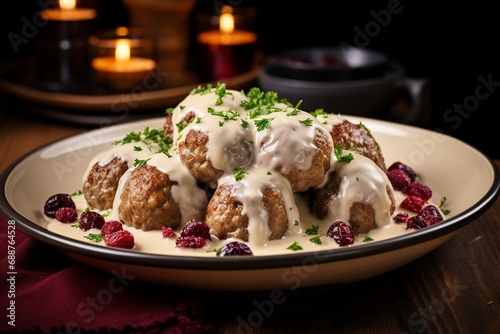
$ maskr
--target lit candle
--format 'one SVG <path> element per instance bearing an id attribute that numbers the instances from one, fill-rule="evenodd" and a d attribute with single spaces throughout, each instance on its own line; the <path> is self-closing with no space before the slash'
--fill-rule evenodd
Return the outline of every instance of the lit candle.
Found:
<path id="1" fill-rule="evenodd" d="M 92 64 L 93 69 L 97 72 L 98 79 L 104 87 L 114 91 L 124 91 L 132 89 L 135 86 L 140 85 L 149 72 L 155 68 L 156 63 L 153 59 L 135 56 L 131 56 L 131 47 L 132 43 L 137 44 L 141 41 L 124 38 L 119 38 L 114 42 L 115 46 L 114 56 L 97 57 L 93 59 Z M 117 29 L 117 34 L 126 35 L 127 31 Z"/>
<path id="2" fill-rule="evenodd" d="M 96 10 L 88 8 L 77 8 L 75 0 L 60 0 L 59 8 L 42 10 L 40 16 L 47 21 L 47 25 L 40 29 L 36 55 L 37 86 L 44 90 L 74 92 L 81 92 L 89 90 L 90 80 L 90 49 L 89 40 L 97 14 Z"/>
<path id="3" fill-rule="evenodd" d="M 59 0 L 59 9 L 48 9 L 41 12 L 41 17 L 47 20 L 58 21 L 78 21 L 91 20 L 96 18 L 97 14 L 95 10 L 88 8 L 76 8 L 76 0 Z"/>
<path id="4" fill-rule="evenodd" d="M 235 29 L 234 17 L 231 6 L 223 6 L 219 20 L 219 29 L 202 32 L 196 37 L 202 49 L 201 54 L 205 79 L 212 80 L 216 80 L 228 78 L 249 71 L 251 68 L 253 60 L 253 49 L 254 45 L 257 40 L 257 35 L 253 32 Z"/>

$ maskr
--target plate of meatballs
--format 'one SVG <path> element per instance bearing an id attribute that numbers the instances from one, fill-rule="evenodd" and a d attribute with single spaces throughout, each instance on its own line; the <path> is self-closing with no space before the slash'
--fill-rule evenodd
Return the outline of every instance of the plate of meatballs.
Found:
<path id="1" fill-rule="evenodd" d="M 290 289 L 355 282 L 395 269 L 420 257 L 440 246 L 489 208 L 498 194 L 499 182 L 496 168 L 488 158 L 470 146 L 446 134 L 374 119 L 330 114 L 321 109 L 305 111 L 273 92 L 265 92 L 256 87 L 245 92 L 227 89 L 224 83 L 195 87 L 176 107 L 168 108 L 162 117 L 106 127 L 55 142 L 31 152 L 7 168 L 0 178 L 3 191 L 0 198 L 2 214 L 18 220 L 20 230 L 87 265 L 105 271 L 125 267 L 129 273 L 144 281 L 182 287 L 215 290 L 253 290 Z"/>

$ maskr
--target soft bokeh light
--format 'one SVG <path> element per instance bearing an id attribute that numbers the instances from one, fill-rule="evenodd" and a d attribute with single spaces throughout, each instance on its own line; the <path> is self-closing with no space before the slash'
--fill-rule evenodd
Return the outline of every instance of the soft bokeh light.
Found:
<path id="1" fill-rule="evenodd" d="M 60 0 L 59 3 L 60 8 L 63 10 L 71 10 L 75 8 L 76 6 L 76 0 Z"/>
<path id="2" fill-rule="evenodd" d="M 130 41 L 127 39 L 118 39 L 117 42 L 116 46 L 115 55 L 116 61 L 123 62 L 129 61 L 130 59 Z"/>

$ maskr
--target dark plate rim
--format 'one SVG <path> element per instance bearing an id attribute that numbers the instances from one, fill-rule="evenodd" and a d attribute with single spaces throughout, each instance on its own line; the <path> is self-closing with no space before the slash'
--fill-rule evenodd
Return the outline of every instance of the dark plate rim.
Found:
<path id="1" fill-rule="evenodd" d="M 421 229 L 406 235 L 362 245 L 318 252 L 295 253 L 272 256 L 224 257 L 205 257 L 175 256 L 143 253 L 127 250 L 111 248 L 90 244 L 59 235 L 44 228 L 31 221 L 13 209 L 6 197 L 5 189 L 9 176 L 18 164 L 45 148 L 62 141 L 82 134 L 77 134 L 55 140 L 32 150 L 12 162 L 0 175 L 0 214 L 7 220 L 15 220 L 18 229 L 32 238 L 56 248 L 64 252 L 119 263 L 123 263 L 151 267 L 159 267 L 194 270 L 247 270 L 280 268 L 305 265 L 313 263 L 324 263 L 349 260 L 389 252 L 423 243 L 452 233 L 473 222 L 491 207 L 500 193 L 500 182 L 499 171 L 493 161 L 482 153 L 478 151 L 489 163 L 494 173 L 493 181 L 489 189 L 477 203 L 463 212 L 438 224 Z"/>

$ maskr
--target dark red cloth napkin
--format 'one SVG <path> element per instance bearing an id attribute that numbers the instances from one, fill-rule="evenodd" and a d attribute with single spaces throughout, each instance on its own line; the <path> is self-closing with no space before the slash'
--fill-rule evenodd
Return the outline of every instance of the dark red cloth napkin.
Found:
<path id="1" fill-rule="evenodd" d="M 214 333 L 214 327 L 206 318 L 206 304 L 190 295 L 186 296 L 182 290 L 171 287 L 152 285 L 136 281 L 125 271 L 104 273 L 78 263 L 49 246 L 35 240 L 16 229 L 8 228 L 10 222 L 15 226 L 15 221 L 0 217 L 0 236 L 1 254 L 0 267 L 2 278 L 0 286 L 1 305 L 0 332 L 11 333 L 177 333 Z"/>

